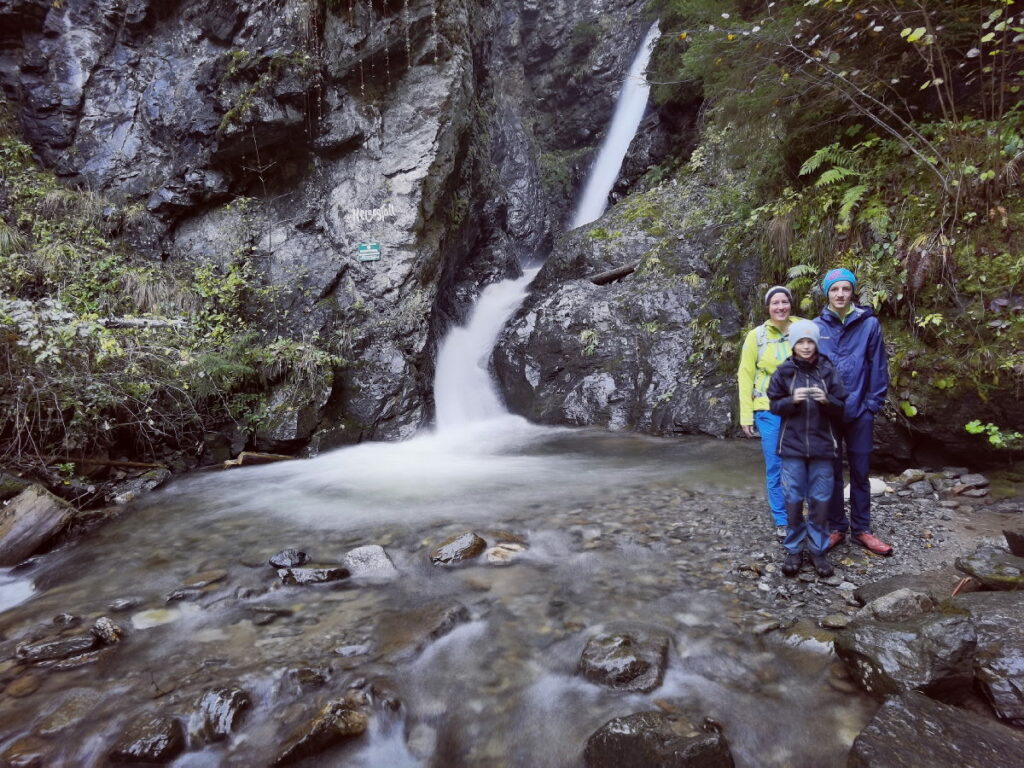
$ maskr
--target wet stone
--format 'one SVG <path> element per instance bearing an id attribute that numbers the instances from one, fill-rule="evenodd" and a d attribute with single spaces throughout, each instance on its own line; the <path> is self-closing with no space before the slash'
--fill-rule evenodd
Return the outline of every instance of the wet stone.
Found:
<path id="1" fill-rule="evenodd" d="M 586 768 L 699 768 L 704 766 L 718 768 L 731 768 L 734 764 L 728 744 L 720 730 L 712 726 L 697 727 L 682 715 L 662 712 L 642 712 L 609 720 L 588 739 L 584 753 Z"/>
<path id="2" fill-rule="evenodd" d="M 16 651 L 17 658 L 32 662 L 60 659 L 86 652 L 95 647 L 97 640 L 93 635 L 84 635 L 75 637 L 37 643 L 32 643 L 19 645 Z"/>
<path id="3" fill-rule="evenodd" d="M 959 481 L 961 485 L 973 488 L 984 488 L 989 486 L 989 481 L 984 475 L 975 473 L 961 475 Z"/>
<path id="4" fill-rule="evenodd" d="M 1019 557 L 1024 557 L 1024 527 L 1016 530 L 1004 529 L 1002 532 L 1007 544 L 1010 553 Z"/>
<path id="5" fill-rule="evenodd" d="M 21 698 L 35 692 L 40 687 L 40 682 L 39 678 L 33 675 L 23 675 L 10 682 L 4 690 L 4 694 L 13 698 Z"/>
<path id="6" fill-rule="evenodd" d="M 973 554 L 955 559 L 955 566 L 958 570 L 976 579 L 989 589 L 996 590 L 1015 590 L 1024 589 L 1024 558 L 1013 555 L 1005 550 L 989 545 L 982 545 Z"/>
<path id="7" fill-rule="evenodd" d="M 1024 727 L 1024 592 L 976 592 L 956 597 L 956 605 L 969 611 L 977 633 L 978 644 L 975 656 L 976 681 L 997 716 L 1015 726 Z"/>
<path id="8" fill-rule="evenodd" d="M 53 617 L 53 624 L 59 627 L 66 628 L 75 626 L 81 623 L 82 619 L 80 616 L 68 613 L 63 613 Z"/>
<path id="9" fill-rule="evenodd" d="M 489 564 L 501 566 L 509 565 L 526 551 L 526 547 L 523 544 L 514 542 L 502 542 L 486 550 L 484 554 L 485 559 Z"/>
<path id="10" fill-rule="evenodd" d="M 820 623 L 822 627 L 829 629 L 841 629 L 846 627 L 851 621 L 850 617 L 844 614 L 832 614 L 823 618 Z"/>
<path id="11" fill-rule="evenodd" d="M 912 692 L 888 699 L 854 741 L 846 764 L 848 768 L 961 768 L 968 766 L 1024 766 L 1024 734 L 971 712 L 939 702 L 918 693 Z"/>
<path id="12" fill-rule="evenodd" d="M 968 488 L 959 495 L 970 498 L 981 498 L 986 497 L 989 493 L 989 488 Z"/>
<path id="13" fill-rule="evenodd" d="M 196 588 L 180 588 L 168 594 L 165 599 L 166 602 L 187 601 L 197 600 L 206 594 L 202 589 Z"/>
<path id="14" fill-rule="evenodd" d="M 384 549 L 378 545 L 366 545 L 349 551 L 345 555 L 341 564 L 350 571 L 353 577 L 374 579 L 389 580 L 398 575 L 398 571 L 393 562 Z"/>
<path id="15" fill-rule="evenodd" d="M 903 485 L 910 485 L 922 481 L 926 477 L 926 473 L 922 470 L 918 469 L 907 469 L 898 478 Z"/>
<path id="16" fill-rule="evenodd" d="M 76 669 L 96 662 L 105 655 L 109 654 L 111 649 L 105 648 L 74 656 L 55 662 L 51 669 L 57 671 L 62 671 Z"/>
<path id="17" fill-rule="evenodd" d="M 942 615 L 933 613 L 921 615 L 901 624 L 869 621 L 857 619 L 835 637 L 836 655 L 847 664 L 853 678 L 867 691 L 881 697 L 917 689 L 933 697 L 954 701 L 962 697 L 972 686 L 974 657 L 977 640 L 974 627 L 969 618 L 961 614 Z"/>
<path id="18" fill-rule="evenodd" d="M 110 761 L 120 763 L 130 762 L 163 763 L 170 762 L 183 752 L 185 747 L 184 729 L 178 719 L 149 713 L 139 716 L 128 725 L 115 745 L 109 756 Z"/>
<path id="19" fill-rule="evenodd" d="M 103 643 L 109 645 L 117 643 L 123 638 L 125 633 L 123 628 L 119 624 L 108 617 L 100 617 L 93 625 L 90 631 L 93 636 Z"/>
<path id="20" fill-rule="evenodd" d="M 215 583 L 225 580 L 228 573 L 224 570 L 210 570 L 195 575 L 191 577 L 184 582 L 184 586 L 187 588 L 201 589 Z"/>
<path id="21" fill-rule="evenodd" d="M 578 671 L 586 678 L 595 683 L 619 690 L 646 692 L 652 691 L 661 684 L 667 662 L 669 639 L 666 634 L 653 630 L 631 629 L 626 631 L 601 634 L 591 638 L 586 645 L 578 665 Z"/>
<path id="22" fill-rule="evenodd" d="M 912 590 L 908 588 L 902 588 L 873 600 L 864 606 L 859 613 L 859 617 L 888 622 L 901 622 L 923 613 L 932 611 L 935 604 L 933 600 L 928 594 Z"/>
<path id="23" fill-rule="evenodd" d="M 91 714 L 95 712 L 103 700 L 103 696 L 97 692 L 89 690 L 73 691 L 60 703 L 56 709 L 42 720 L 36 730 L 40 736 L 54 736 L 78 724 Z"/>
<path id="24" fill-rule="evenodd" d="M 285 568 L 277 570 L 283 584 L 291 586 L 302 586 L 334 582 L 348 579 L 350 575 L 349 569 L 342 567 L 334 567 L 330 568 Z"/>
<path id="25" fill-rule="evenodd" d="M 131 597 L 127 598 L 123 598 L 112 601 L 108 606 L 109 610 L 116 612 L 126 612 L 132 610 L 137 607 L 143 602 L 141 598 L 135 597 Z"/>
<path id="26" fill-rule="evenodd" d="M 292 548 L 281 551 L 269 559 L 269 564 L 276 569 L 283 569 L 299 567 L 309 562 L 310 558 L 306 552 Z"/>
<path id="27" fill-rule="evenodd" d="M 2 754 L 3 765 L 12 768 L 42 768 L 51 764 L 49 759 L 53 746 L 47 741 L 36 736 L 27 736 L 15 740 Z"/>
<path id="28" fill-rule="evenodd" d="M 299 727 L 289 736 L 284 739 L 285 746 L 273 764 L 274 766 L 288 765 L 309 756 L 316 755 L 329 748 L 363 734 L 366 730 L 368 723 L 366 715 L 346 699 L 329 702 L 319 714 L 310 722 Z"/>
<path id="29" fill-rule="evenodd" d="M 430 555 L 431 562 L 436 565 L 453 565 L 476 557 L 486 550 L 486 541 L 475 533 L 467 531 L 450 537 L 440 544 Z"/>
<path id="30" fill-rule="evenodd" d="M 196 709 L 189 718 L 188 731 L 191 740 L 197 743 L 213 743 L 227 738 L 238 726 L 245 712 L 252 705 L 248 692 L 238 688 L 217 688 L 204 693 L 196 704 Z"/>

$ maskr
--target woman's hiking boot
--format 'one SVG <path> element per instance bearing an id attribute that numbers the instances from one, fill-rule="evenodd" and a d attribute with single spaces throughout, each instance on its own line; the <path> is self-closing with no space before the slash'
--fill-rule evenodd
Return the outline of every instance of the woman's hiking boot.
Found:
<path id="1" fill-rule="evenodd" d="M 800 570 L 803 560 L 803 555 L 801 551 L 796 553 L 788 553 L 783 564 L 781 569 L 783 574 L 788 577 L 795 577 Z"/>
<path id="2" fill-rule="evenodd" d="M 825 552 L 815 554 L 811 554 L 811 560 L 818 577 L 826 578 L 834 575 L 834 570 Z"/>

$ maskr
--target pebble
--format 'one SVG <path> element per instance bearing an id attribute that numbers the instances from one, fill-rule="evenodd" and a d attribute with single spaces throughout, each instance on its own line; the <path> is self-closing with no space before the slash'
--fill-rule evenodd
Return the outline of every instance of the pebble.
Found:
<path id="1" fill-rule="evenodd" d="M 23 675 L 10 683 L 4 690 L 4 694 L 13 698 L 20 698 L 31 694 L 38 690 L 40 683 L 39 678 L 33 675 Z"/>
<path id="2" fill-rule="evenodd" d="M 830 614 L 822 619 L 820 623 L 822 627 L 833 629 L 841 629 L 846 627 L 851 621 L 850 617 L 844 614 Z"/>

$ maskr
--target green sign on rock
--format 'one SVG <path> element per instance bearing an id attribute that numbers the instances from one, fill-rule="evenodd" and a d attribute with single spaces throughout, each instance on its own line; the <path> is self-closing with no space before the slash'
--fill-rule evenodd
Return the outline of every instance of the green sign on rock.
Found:
<path id="1" fill-rule="evenodd" d="M 358 243 L 357 256 L 359 262 L 371 262 L 380 260 L 381 256 L 381 247 L 379 243 Z"/>

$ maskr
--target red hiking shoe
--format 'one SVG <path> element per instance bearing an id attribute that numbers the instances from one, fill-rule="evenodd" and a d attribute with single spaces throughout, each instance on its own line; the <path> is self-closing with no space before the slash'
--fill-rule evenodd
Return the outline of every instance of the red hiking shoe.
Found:
<path id="1" fill-rule="evenodd" d="M 893 551 L 892 547 L 870 533 L 865 532 L 863 533 L 856 533 L 852 534 L 852 538 L 855 543 L 876 554 L 883 556 L 890 556 Z"/>
<path id="2" fill-rule="evenodd" d="M 830 533 L 828 542 L 824 551 L 827 552 L 837 546 L 845 540 L 846 533 L 834 531 Z"/>

